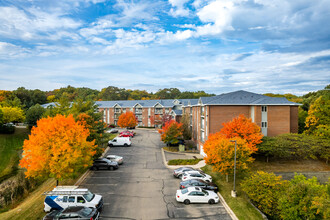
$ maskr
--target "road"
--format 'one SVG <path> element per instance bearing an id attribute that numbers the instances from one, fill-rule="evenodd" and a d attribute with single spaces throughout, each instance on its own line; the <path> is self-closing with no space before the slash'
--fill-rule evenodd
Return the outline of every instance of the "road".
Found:
<path id="1" fill-rule="evenodd" d="M 171 171 L 165 167 L 162 160 L 160 136 L 155 130 L 136 130 L 137 135 L 132 139 L 132 147 L 115 147 L 111 148 L 108 154 L 112 154 L 119 155 L 124 157 L 124 163 L 118 170 L 110 171 L 106 170 L 92 171 L 80 186 L 85 187 L 97 194 L 101 194 L 104 199 L 104 207 L 101 215 L 101 219 L 136 219 L 140 220 L 149 219 L 222 219 L 227 220 L 231 219 L 225 210 L 221 203 L 212 205 L 206 204 L 195 204 L 185 205 L 181 203 L 177 203 L 175 199 L 175 193 L 179 186 L 180 180 L 173 177 Z"/>

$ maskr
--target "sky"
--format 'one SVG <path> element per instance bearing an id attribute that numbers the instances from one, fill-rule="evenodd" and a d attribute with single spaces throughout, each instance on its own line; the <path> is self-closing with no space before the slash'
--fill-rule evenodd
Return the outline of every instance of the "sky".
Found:
<path id="1" fill-rule="evenodd" d="M 14 90 L 20 87 L 49 91 L 70 85 L 76 87 L 86 87 L 99 90 L 109 86 L 115 86 L 121 88 L 146 90 L 151 93 L 164 88 L 177 88 L 183 91 L 194 91 L 203 90 L 209 93 L 219 94 L 239 90 L 261 93 L 289 93 L 301 95 L 324 88 L 330 81 L 330 0 L 177 0 L 19 0 L 0 0 L 0 90 Z"/>

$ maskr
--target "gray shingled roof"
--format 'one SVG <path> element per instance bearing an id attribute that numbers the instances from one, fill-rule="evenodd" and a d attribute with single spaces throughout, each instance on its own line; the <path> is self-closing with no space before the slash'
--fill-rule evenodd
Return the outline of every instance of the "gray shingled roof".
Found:
<path id="1" fill-rule="evenodd" d="M 300 104 L 288 101 L 286 98 L 281 98 L 265 96 L 263 95 L 245 91 L 241 90 L 233 92 L 232 92 L 219 95 L 211 97 L 201 97 L 200 99 L 204 105 L 300 105 Z"/>
<path id="2" fill-rule="evenodd" d="M 175 113 L 175 115 L 182 115 L 182 110 L 173 110 L 171 111 Z"/>
<path id="3" fill-rule="evenodd" d="M 96 101 L 96 104 L 101 108 L 106 108 L 113 107 L 117 104 L 124 108 L 131 107 L 132 107 L 137 104 L 139 104 L 143 107 L 153 107 L 158 103 L 165 107 L 173 107 L 174 105 L 173 103 L 174 99 L 169 99 L 171 100 L 124 100 L 106 101 Z"/>

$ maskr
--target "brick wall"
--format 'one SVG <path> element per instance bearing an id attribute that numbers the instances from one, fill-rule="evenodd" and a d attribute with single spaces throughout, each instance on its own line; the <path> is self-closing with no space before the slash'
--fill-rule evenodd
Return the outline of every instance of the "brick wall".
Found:
<path id="1" fill-rule="evenodd" d="M 290 106 L 290 132 L 293 133 L 298 133 L 298 106 Z"/>
<path id="2" fill-rule="evenodd" d="M 291 113 L 290 106 L 268 106 L 267 115 L 268 127 L 267 132 L 267 136 L 276 136 L 280 134 L 289 133 L 290 131 L 290 124 L 291 120 L 290 117 Z"/>
<path id="3" fill-rule="evenodd" d="M 209 106 L 208 111 L 208 116 L 209 114 L 208 121 L 208 134 L 216 133 L 216 132 L 220 131 L 222 127 L 222 123 L 225 123 L 230 121 L 235 117 L 240 116 L 238 115 L 243 114 L 247 117 L 250 118 L 250 106 Z"/>

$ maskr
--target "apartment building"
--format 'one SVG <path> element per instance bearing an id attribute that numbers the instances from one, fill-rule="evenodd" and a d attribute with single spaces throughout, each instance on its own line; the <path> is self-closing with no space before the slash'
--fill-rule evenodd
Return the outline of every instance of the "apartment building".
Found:
<path id="1" fill-rule="evenodd" d="M 190 123 L 193 140 L 197 143 L 202 155 L 203 153 L 203 145 L 209 134 L 216 133 L 223 127 L 222 124 L 229 121 L 242 114 L 249 118 L 259 126 L 261 127 L 261 132 L 266 136 L 274 136 L 285 133 L 298 133 L 298 108 L 299 104 L 288 101 L 286 98 L 275 98 L 245 91 L 237 91 L 210 97 L 200 97 L 197 102 L 195 101 L 188 102 L 185 106 L 182 107 L 183 113 L 190 115 Z"/>
<path id="2" fill-rule="evenodd" d="M 167 114 L 180 123 L 182 115 L 187 114 L 190 119 L 190 128 L 192 133 L 192 137 L 203 155 L 203 144 L 210 134 L 218 132 L 223 127 L 222 124 L 229 121 L 242 114 L 249 118 L 259 126 L 261 127 L 261 132 L 266 136 L 274 136 L 286 133 L 298 133 L 298 107 L 300 104 L 288 101 L 286 98 L 275 98 L 240 90 L 211 97 L 201 97 L 198 99 L 181 99 L 159 100 L 132 100 L 110 101 L 95 101 L 98 106 L 98 110 L 103 113 L 103 119 L 105 123 L 117 125 L 119 115 L 128 111 L 134 112 L 138 120 L 138 126 L 149 127 L 157 127 L 161 125 L 163 116 Z M 53 102 L 43 105 L 45 108 L 56 105 Z"/>
<path id="3" fill-rule="evenodd" d="M 120 114 L 130 111 L 134 113 L 138 120 L 138 126 L 149 127 L 160 126 L 163 116 L 166 114 L 173 117 L 173 119 L 180 120 L 182 113 L 182 102 L 186 100 L 170 99 L 172 100 L 132 100 L 110 101 L 97 101 L 96 104 L 99 108 L 99 112 L 103 112 L 103 119 L 105 123 L 109 124 L 113 124 L 117 125 L 118 117 L 119 119 Z"/>

